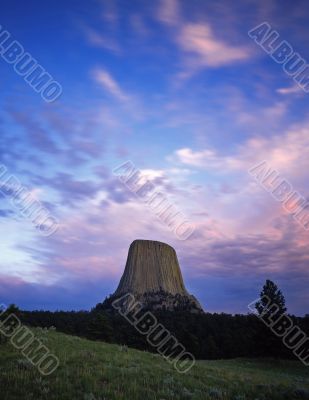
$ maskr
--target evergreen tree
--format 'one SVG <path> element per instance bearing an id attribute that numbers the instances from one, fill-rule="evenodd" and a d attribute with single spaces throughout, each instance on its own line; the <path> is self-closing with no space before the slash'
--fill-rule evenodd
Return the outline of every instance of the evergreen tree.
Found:
<path id="1" fill-rule="evenodd" d="M 256 303 L 256 308 L 260 316 L 267 311 L 271 305 L 276 305 L 278 308 L 277 315 L 282 315 L 288 310 L 285 306 L 285 299 L 282 293 L 278 288 L 276 284 L 270 280 L 266 280 L 266 282 L 260 294 L 260 298 L 261 300 Z"/>
<path id="2" fill-rule="evenodd" d="M 267 356 L 279 357 L 281 353 L 284 354 L 285 350 L 281 338 L 278 338 L 272 331 L 268 322 L 276 321 L 279 317 L 287 311 L 285 304 L 285 299 L 282 293 L 278 288 L 276 284 L 270 280 L 267 280 L 260 294 L 260 300 L 256 304 L 256 308 L 263 321 L 266 322 L 266 325 L 262 324 L 259 327 L 257 331 L 257 337 L 256 341 L 258 345 L 259 351 L 262 355 Z"/>
<path id="3" fill-rule="evenodd" d="M 93 312 L 93 316 L 88 327 L 87 332 L 91 338 L 97 340 L 101 340 L 109 342 L 113 339 L 113 333 L 112 326 L 111 326 L 109 318 L 102 312 Z"/>
<path id="4" fill-rule="evenodd" d="M 2 324 L 5 319 L 10 315 L 14 315 L 19 319 L 21 313 L 20 312 L 19 308 L 14 304 L 10 304 L 6 309 L 4 306 L 0 308 L 0 324 Z M 0 331 L 0 344 L 2 343 L 6 343 L 8 340 L 6 336 Z"/>

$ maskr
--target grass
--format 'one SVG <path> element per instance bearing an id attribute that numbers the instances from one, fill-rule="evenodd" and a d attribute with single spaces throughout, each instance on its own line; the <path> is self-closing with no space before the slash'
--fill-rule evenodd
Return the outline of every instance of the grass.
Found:
<path id="1" fill-rule="evenodd" d="M 46 377 L 41 376 L 37 369 L 24 359 L 21 353 L 9 343 L 0 345 L 0 400 L 7 400 L 163 400 L 189 399 L 200 400 L 278 400 L 309 399 L 309 371 L 300 362 L 294 361 L 249 360 L 243 359 L 208 361 L 199 361 L 187 374 L 179 374 L 174 367 L 158 355 L 131 349 L 124 349 L 120 346 L 86 340 L 53 331 L 43 333 L 41 329 L 31 329 L 37 337 L 44 337 L 44 343 L 60 360 L 60 366 L 54 373 Z"/>

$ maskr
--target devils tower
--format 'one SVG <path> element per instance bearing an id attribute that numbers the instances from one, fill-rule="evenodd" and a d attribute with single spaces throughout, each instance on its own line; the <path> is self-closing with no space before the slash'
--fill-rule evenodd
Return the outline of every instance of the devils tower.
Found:
<path id="1" fill-rule="evenodd" d="M 152 310 L 180 310 L 194 312 L 202 312 L 202 309 L 198 301 L 191 295 L 186 290 L 175 250 L 170 246 L 162 242 L 146 240 L 135 240 L 130 246 L 125 269 L 117 289 L 107 303 L 128 293 L 133 294 L 138 301 L 142 303 L 145 308 Z"/>

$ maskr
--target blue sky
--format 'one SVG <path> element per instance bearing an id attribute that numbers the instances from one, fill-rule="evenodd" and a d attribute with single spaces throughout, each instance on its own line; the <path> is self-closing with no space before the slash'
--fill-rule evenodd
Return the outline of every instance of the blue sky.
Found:
<path id="1" fill-rule="evenodd" d="M 0 24 L 62 85 L 63 93 L 55 102 L 47 103 L 1 57 L 0 62 L 0 161 L 59 222 L 59 229 L 50 237 L 43 237 L 29 220 L 22 217 L 7 197 L 0 198 L 0 220 L 2 232 L 0 268 L 0 301 L 6 303 L 14 302 L 24 308 L 61 309 L 88 309 L 114 291 L 123 271 L 128 247 L 133 240 L 139 238 L 163 241 L 175 246 L 188 290 L 199 298 L 205 309 L 211 312 L 247 312 L 247 306 L 258 294 L 265 280 L 272 279 L 282 288 L 290 311 L 300 315 L 308 312 L 308 233 L 248 173 L 248 169 L 264 160 L 307 199 L 308 195 L 309 139 L 308 96 L 261 47 L 248 36 L 248 31 L 265 21 L 305 59 L 309 61 L 308 38 L 309 7 L 306 1 L 228 1 L 194 1 L 166 0 L 152 2 L 107 0 L 83 2 L 66 0 L 61 3 L 34 0 L 23 3 L 13 0 L 2 6 Z M 194 234 L 186 240 L 180 240 L 111 171 L 128 160 L 191 220 L 195 227 Z"/>

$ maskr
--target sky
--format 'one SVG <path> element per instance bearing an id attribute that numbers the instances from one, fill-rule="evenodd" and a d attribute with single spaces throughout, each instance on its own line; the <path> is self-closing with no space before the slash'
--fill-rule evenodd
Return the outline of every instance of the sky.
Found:
<path id="1" fill-rule="evenodd" d="M 89 309 L 115 291 L 124 269 L 129 245 L 135 239 L 159 240 L 172 245 L 176 250 L 187 289 L 198 298 L 205 310 L 210 312 L 247 313 L 249 303 L 257 298 L 266 279 L 272 279 L 284 293 L 289 313 L 303 315 L 309 312 L 309 253 L 309 234 L 248 171 L 263 160 L 304 197 L 308 199 L 309 143 L 308 96 L 272 57 L 248 35 L 248 31 L 265 22 L 305 60 L 309 60 L 309 4 L 305 0 L 289 1 L 168 0 L 144 1 L 132 0 L 72 1 L 12 0 L 1 6 L 0 25 L 62 86 L 62 94 L 54 102 L 47 102 L 14 69 L 12 65 L 0 56 L 0 164 L 7 169 L 6 176 L 13 176 L 58 222 L 57 230 L 49 236 L 42 234 L 29 218 L 23 216 L 12 199 L 12 191 L 0 195 L 0 303 L 14 303 L 23 309 L 70 310 Z M 128 162 L 147 181 L 184 215 L 195 230 L 188 238 L 181 238 L 113 171 Z M 2 188 L 8 184 L 0 176 Z"/>

